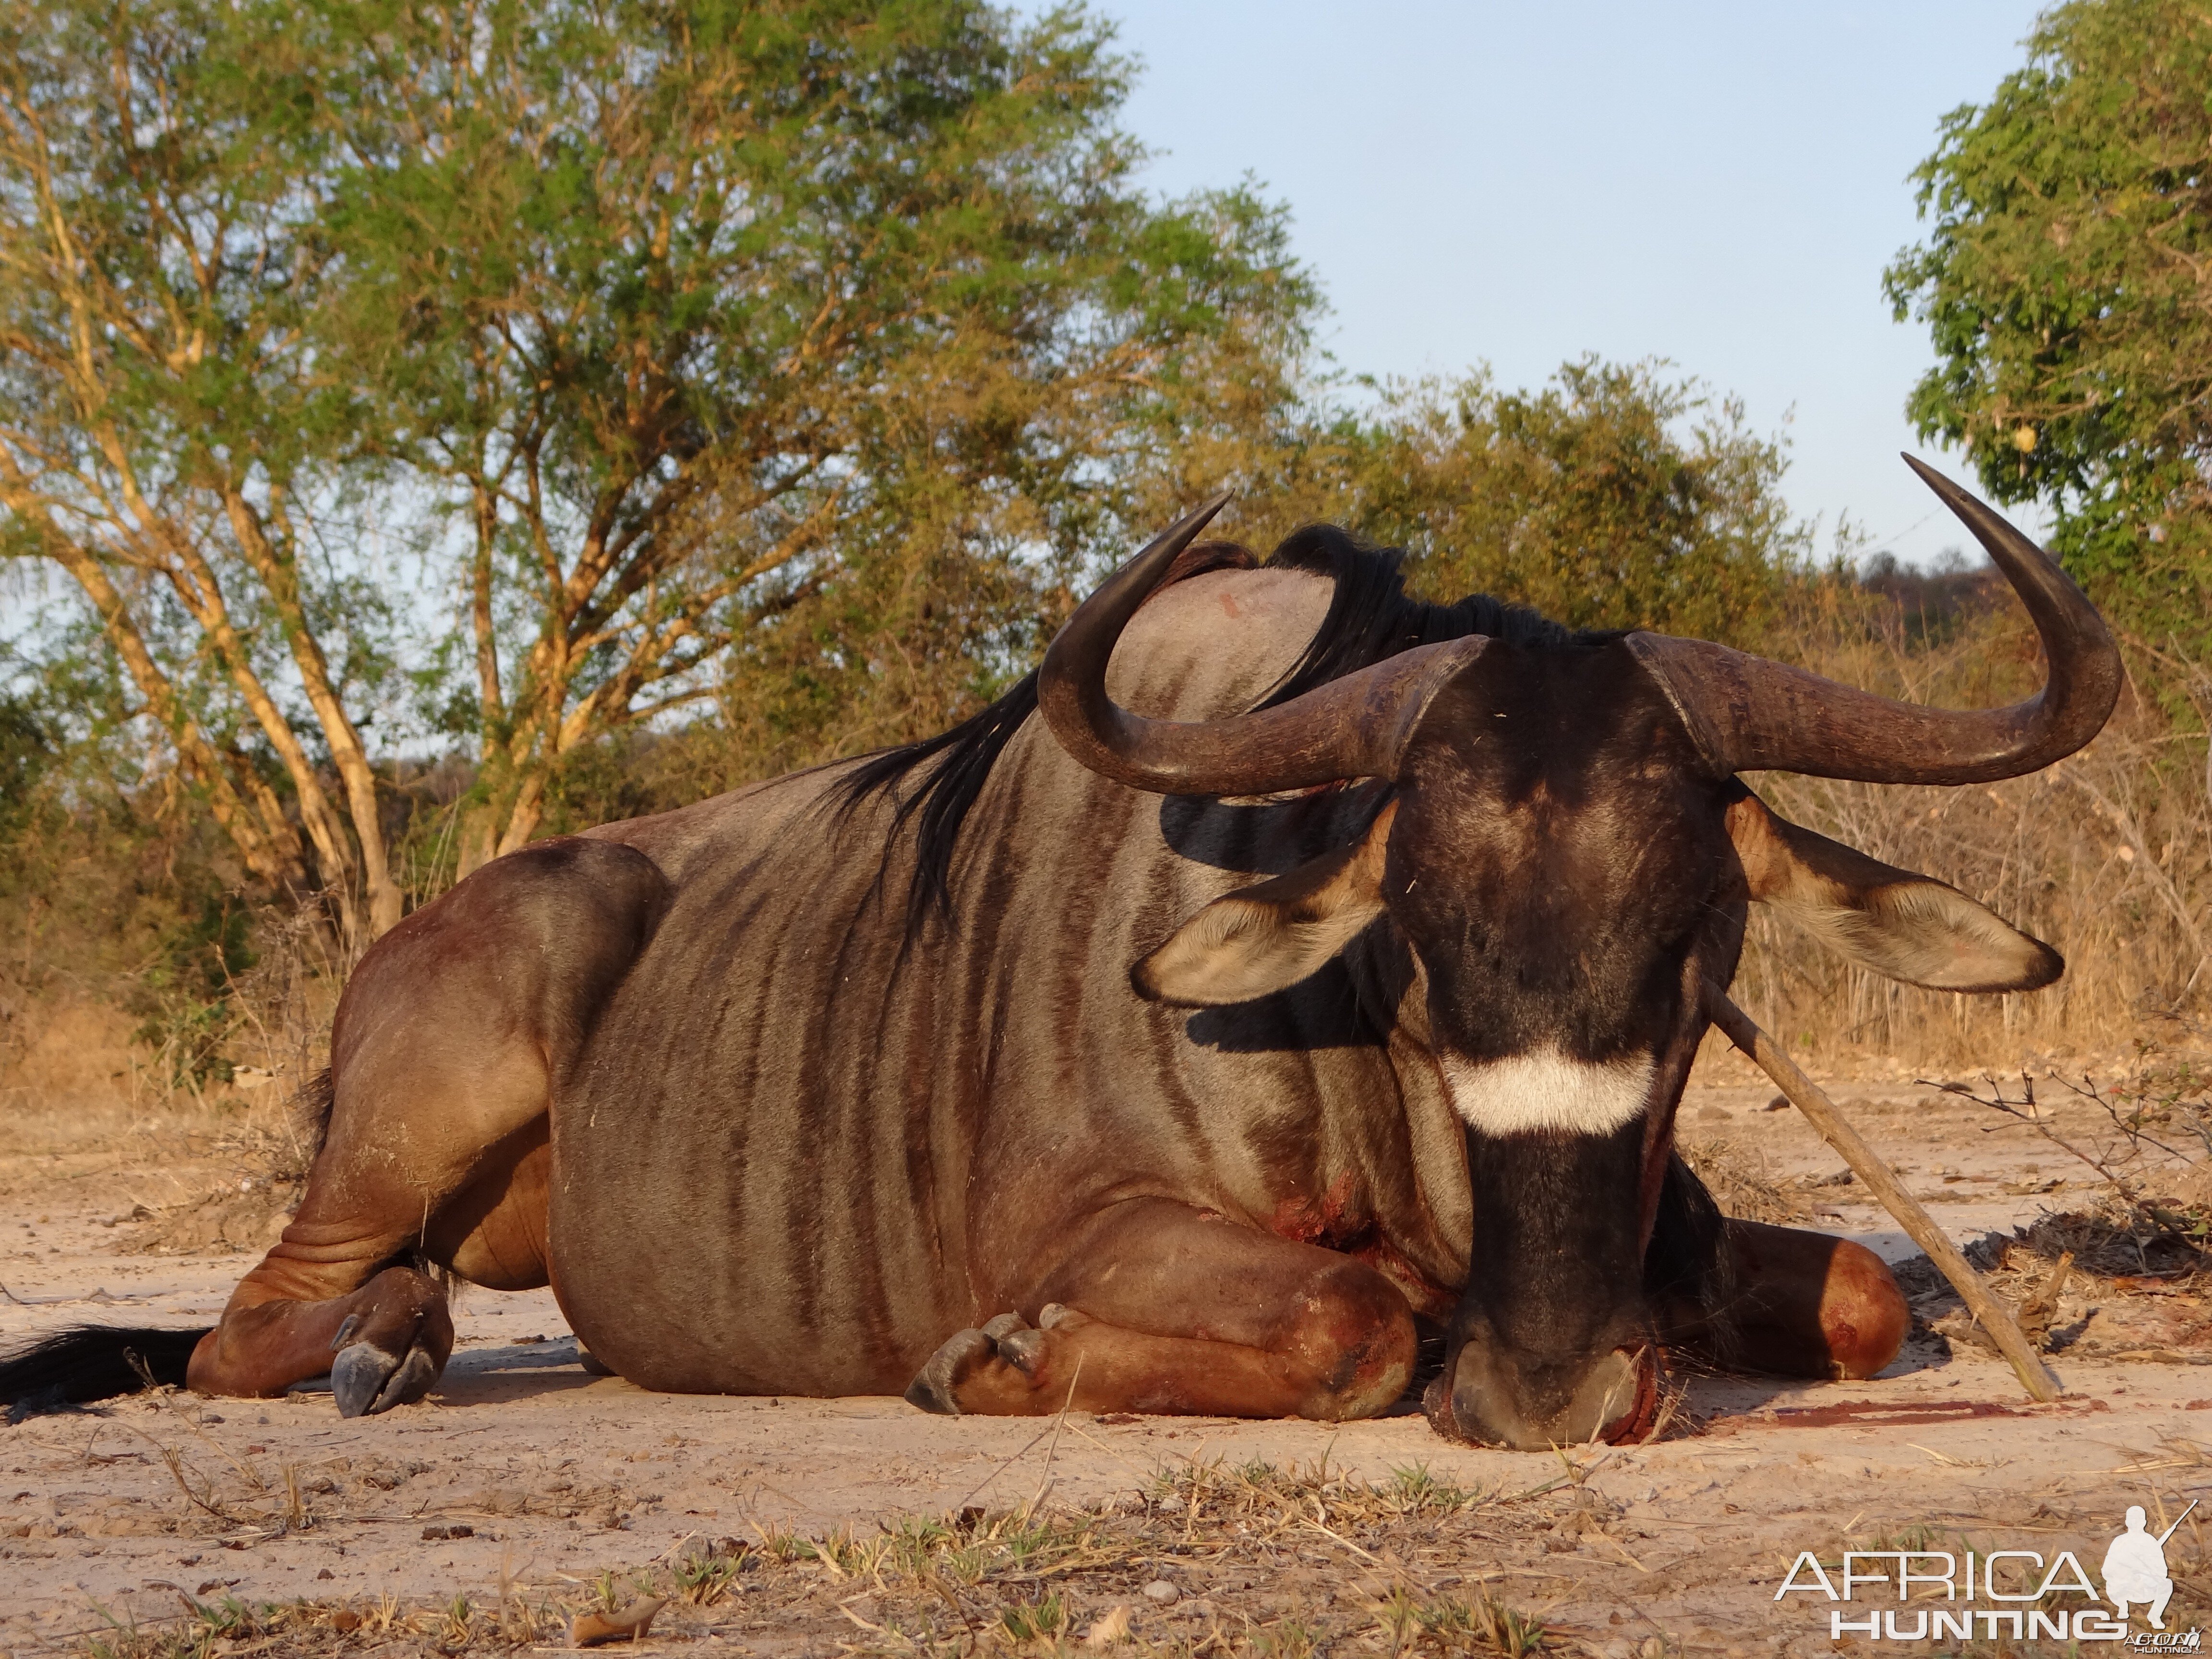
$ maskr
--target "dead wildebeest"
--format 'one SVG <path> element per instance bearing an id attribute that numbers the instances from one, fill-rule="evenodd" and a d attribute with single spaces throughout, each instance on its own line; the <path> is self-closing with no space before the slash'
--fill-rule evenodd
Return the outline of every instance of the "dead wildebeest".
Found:
<path id="1" fill-rule="evenodd" d="M 1444 1434 L 1522 1448 L 1645 1431 L 1667 1349 L 1769 1374 L 1863 1376 L 1894 1356 L 1907 1311 L 1879 1260 L 1832 1237 L 1723 1219 L 1672 1150 L 1674 1113 L 1703 1031 L 1700 985 L 1731 980 L 1751 901 L 1780 906 L 1828 945 L 1901 981 L 1958 991 L 2025 990 L 2056 978 L 2061 959 L 1960 893 L 1778 820 L 1736 777 L 1761 768 L 1893 783 L 1975 783 L 2041 769 L 2096 733 L 2117 696 L 2118 658 L 2095 611 L 2053 562 L 1971 496 L 1926 474 L 2008 575 L 2042 633 L 2049 684 L 2016 708 L 1959 714 L 1899 704 L 1715 645 L 1642 633 L 1577 633 L 1480 597 L 1443 608 L 1404 597 L 1395 562 L 1326 529 L 1295 534 L 1265 564 L 1228 545 L 1190 546 L 1210 507 L 1164 534 L 1076 611 L 1035 678 L 943 738 L 528 848 L 487 866 L 392 930 L 362 961 L 336 1014 L 328 1130 L 298 1214 L 185 1359 L 179 1333 L 84 1332 L 31 1351 L 0 1372 L 0 1395 L 123 1387 L 131 1344 L 162 1376 L 213 1394 L 269 1395 L 327 1370 L 348 1416 L 404 1404 L 434 1384 L 453 1341 L 439 1269 L 495 1289 L 550 1285 L 591 1353 L 647 1389 L 828 1395 L 895 1391 L 937 1413 L 1139 1411 L 1346 1419 L 1388 1408 L 1407 1388 L 1424 1322 L 1448 1337 L 1428 1413 Z"/>

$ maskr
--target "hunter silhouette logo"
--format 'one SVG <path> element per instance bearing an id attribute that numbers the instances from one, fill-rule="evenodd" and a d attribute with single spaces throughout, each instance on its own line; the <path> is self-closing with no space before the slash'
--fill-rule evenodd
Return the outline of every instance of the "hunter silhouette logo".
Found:
<path id="1" fill-rule="evenodd" d="M 2176 1589 L 2165 1559 L 2164 1546 L 2197 1505 L 2194 1500 L 2162 1533 L 2151 1534 L 2142 1506 L 2131 1506 L 2101 1561 L 2102 1596 L 2075 1553 L 2063 1549 L 2047 1562 L 2041 1552 L 2022 1549 L 1951 1552 L 1923 1548 L 1846 1551 L 1836 1574 L 1811 1551 L 1800 1552 L 1774 1595 L 1778 1602 L 1794 1594 L 1812 1595 L 1835 1605 L 1828 1608 L 1831 1639 L 1849 1636 L 1909 1643 L 1983 1638 L 2124 1643 L 2132 1652 L 2196 1654 L 2202 1650 L 2200 1631 L 2167 1632 L 2163 1617 Z M 2130 1632 L 2130 1609 L 2138 1609 L 2151 1629 Z"/>
<path id="2" fill-rule="evenodd" d="M 2125 1621 L 2131 1604 L 2147 1604 L 2146 1617 L 2154 1630 L 2164 1630 L 2163 1614 L 2175 1589 L 2162 1553 L 2165 1544 L 2197 1504 L 2195 1499 L 2164 1532 L 2153 1537 L 2147 1531 L 2147 1511 L 2140 1505 L 2129 1507 L 2124 1516 L 2125 1530 L 2112 1542 L 2106 1553 L 2101 1570 L 2107 1599 L 2113 1604 L 2114 1618 Z"/>

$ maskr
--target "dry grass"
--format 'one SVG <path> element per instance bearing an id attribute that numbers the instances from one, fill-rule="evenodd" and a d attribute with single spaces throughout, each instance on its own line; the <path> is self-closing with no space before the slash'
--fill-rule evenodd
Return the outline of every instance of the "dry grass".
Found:
<path id="1" fill-rule="evenodd" d="M 139 1042 L 128 1012 L 88 999 L 66 979 L 50 979 L 48 995 L 15 1001 L 12 1018 L 0 1030 L 0 1192 L 52 1191 L 58 1178 L 92 1182 L 73 1190 L 87 1203 L 95 1193 L 104 1221 L 120 1225 L 116 1242 L 126 1251 L 162 1254 L 259 1251 L 273 1243 L 300 1198 L 315 1137 L 297 1085 L 321 1070 L 336 977 L 296 945 L 301 932 L 291 922 L 269 918 L 272 943 L 228 1000 L 223 1037 L 232 1064 L 228 1081 L 200 1080 Z"/>
<path id="2" fill-rule="evenodd" d="M 1467 1570 L 1509 1539 L 1540 1556 L 1547 1534 L 1573 1541 L 1603 1536 L 1611 1510 L 1582 1484 L 1598 1460 L 1563 1459 L 1559 1476 L 1524 1490 L 1474 1492 L 1411 1468 L 1382 1484 L 1353 1480 L 1327 1469 L 1192 1463 L 1121 1499 L 1085 1509 L 963 1510 L 937 1518 L 887 1518 L 865 1535 L 850 1528 L 813 1539 L 769 1526 L 715 1540 L 688 1540 L 650 1564 L 554 1585 L 503 1583 L 488 1598 L 270 1604 L 202 1600 L 181 1589 L 175 1620 L 114 1629 L 86 1643 L 91 1659 L 196 1659 L 264 1647 L 305 1654 L 376 1651 L 427 1643 L 444 1654 L 562 1644 L 578 1616 L 660 1600 L 654 1636 L 719 1637 L 863 1654 L 1096 1653 L 1114 1650 L 1296 1659 L 1327 1650 L 1406 1656 L 1468 1652 L 1523 1656 L 1567 1645 L 1568 1637 L 1502 1594 L 1499 1572 Z M 281 1526 L 280 1495 L 265 1476 L 251 1518 Z"/>
<path id="3" fill-rule="evenodd" d="M 14 1000 L 0 1033 L 0 1139 L 6 1151 L 30 1154 L 71 1149 L 160 1103 L 167 1105 L 169 1091 L 149 1089 L 145 1055 L 131 1042 L 132 1022 L 119 1010 L 63 987 L 52 995 Z"/>
<path id="4" fill-rule="evenodd" d="M 2088 1073 L 1927 1085 L 1984 1109 L 1986 1131 L 2061 1157 L 2058 1168 L 2075 1176 L 2012 1188 L 2015 1193 L 2070 1190 L 2067 1208 L 2048 1209 L 2009 1233 L 1991 1233 L 1967 1247 L 1966 1255 L 2020 1312 L 2022 1327 L 2047 1351 L 2075 1356 L 2197 1364 L 2212 1349 L 2212 1084 L 2193 1065 L 2141 1055 L 2135 1064 L 2104 1079 Z M 1924 1257 L 1901 1267 L 1898 1274 L 1921 1321 L 1946 1337 L 1990 1346 Z"/>
<path id="5" fill-rule="evenodd" d="M 1764 1150 L 1724 1136 L 1686 1136 L 1678 1142 L 1678 1150 L 1727 1216 L 1778 1224 L 1802 1224 L 1811 1214 L 1816 1201 L 1811 1178 L 1802 1175 L 1779 1176 L 1772 1170 Z"/>
<path id="6" fill-rule="evenodd" d="M 231 1075 L 224 1081 L 197 1079 L 113 1001 L 102 1000 L 66 975 L 48 973 L 34 992 L 21 976 L 0 973 L 0 1157 L 107 1151 L 144 1166 L 161 1167 L 184 1145 L 230 1157 L 259 1175 L 290 1181 L 304 1173 L 310 1136 L 300 1113 L 302 1090 L 326 1064 L 330 1019 L 347 964 L 331 955 L 325 931 L 310 919 L 270 909 L 260 919 L 257 965 L 234 981 L 214 1040 Z"/>
<path id="7" fill-rule="evenodd" d="M 2111 1056 L 2144 1041 L 2178 1049 L 2212 1047 L 2206 1024 L 2212 905 L 2212 811 L 2209 811 L 2203 732 L 2212 706 L 2212 677 L 2172 653 L 2136 643 L 2128 651 L 2132 678 L 2106 731 L 2079 756 L 2026 779 L 1962 788 L 1881 787 L 1767 774 L 1751 781 L 1776 811 L 1883 860 L 1945 879 L 2062 951 L 2069 966 L 2056 986 L 2027 996 L 1963 997 L 1908 988 L 1843 963 L 1771 917 L 1756 913 L 1736 998 L 1765 1026 L 1831 1065 L 1871 1054 L 1905 1056 L 1917 1065 L 2042 1063 L 2059 1055 Z M 1936 642 L 1913 637 L 1902 614 L 1850 591 L 1805 594 L 1772 653 L 1847 683 L 1923 702 L 1960 708 L 2002 706 L 2032 692 L 2042 672 L 2033 632 L 2010 600 L 1968 613 Z"/>

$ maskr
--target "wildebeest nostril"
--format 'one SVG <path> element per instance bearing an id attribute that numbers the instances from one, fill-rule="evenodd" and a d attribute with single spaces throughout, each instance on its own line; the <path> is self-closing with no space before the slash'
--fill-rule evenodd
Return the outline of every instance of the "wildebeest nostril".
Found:
<path id="1" fill-rule="evenodd" d="M 1600 1355 L 1572 1379 L 1524 1374 L 1486 1344 L 1470 1341 L 1424 1394 L 1423 1408 L 1437 1433 L 1460 1442 L 1532 1451 L 1602 1440 L 1616 1443 L 1640 1438 L 1649 1432 L 1656 1414 L 1660 1376 L 1656 1351 L 1646 1346 L 1616 1349 Z"/>

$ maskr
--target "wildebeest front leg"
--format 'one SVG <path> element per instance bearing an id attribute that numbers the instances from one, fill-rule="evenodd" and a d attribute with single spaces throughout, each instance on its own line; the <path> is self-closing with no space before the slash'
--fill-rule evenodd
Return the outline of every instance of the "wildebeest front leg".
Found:
<path id="1" fill-rule="evenodd" d="M 1412 1373 L 1416 1339 L 1412 1311 L 1400 1291 L 1379 1273 L 1352 1257 L 1277 1237 L 1168 1200 L 1140 1200 L 1114 1206 L 1077 1230 L 1059 1266 L 1004 1297 L 1012 1308 L 980 1327 L 955 1334 L 931 1359 L 906 1394 L 911 1403 L 940 1413 L 1049 1414 L 1071 1401 L 1081 1410 L 1343 1419 L 1380 1413 L 1401 1396 Z"/>
<path id="2" fill-rule="evenodd" d="M 1810 1231 L 1731 1218 L 1724 1224 L 1728 1266 L 1723 1304 L 1709 1310 L 1675 1305 L 1670 1311 L 1668 1341 L 1701 1352 L 1727 1367 L 1778 1376 L 1842 1379 L 1872 1377 L 1894 1359 L 1910 1328 L 1910 1309 L 1887 1267 L 1873 1252 L 1849 1240 Z"/>

